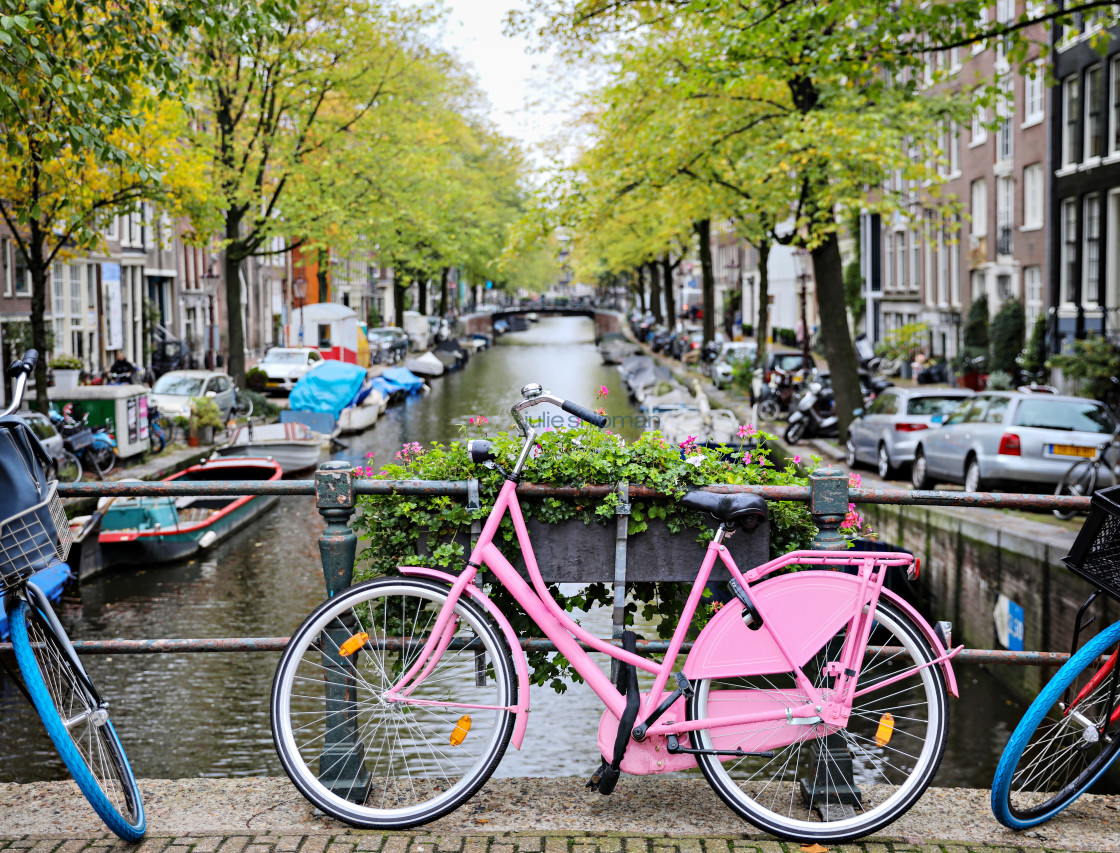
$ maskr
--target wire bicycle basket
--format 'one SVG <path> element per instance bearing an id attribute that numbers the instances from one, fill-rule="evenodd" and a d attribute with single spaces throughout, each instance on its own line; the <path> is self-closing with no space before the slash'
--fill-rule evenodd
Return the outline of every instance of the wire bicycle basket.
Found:
<path id="1" fill-rule="evenodd" d="M 41 502 L 0 522 L 0 579 L 5 589 L 16 586 L 30 575 L 56 562 L 64 562 L 72 545 L 72 533 L 57 491 L 57 483 L 52 483 L 46 498 Z"/>
<path id="2" fill-rule="evenodd" d="M 1082 527 L 1068 555 L 1061 560 L 1071 571 L 1099 587 L 1111 597 L 1120 601 L 1120 502 L 1120 485 L 1095 492 L 1092 497 L 1090 513 Z"/>

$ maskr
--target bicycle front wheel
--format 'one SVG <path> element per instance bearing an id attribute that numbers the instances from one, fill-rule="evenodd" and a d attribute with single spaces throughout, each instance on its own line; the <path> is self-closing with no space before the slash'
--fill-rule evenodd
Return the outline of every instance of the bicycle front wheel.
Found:
<path id="1" fill-rule="evenodd" d="M 243 393 L 238 393 L 236 396 L 233 410 L 233 414 L 239 418 L 248 418 L 252 416 L 253 412 L 253 400 Z"/>
<path id="2" fill-rule="evenodd" d="M 1102 655 L 1110 655 L 1120 649 L 1120 623 L 1114 623 L 1088 642 L 1060 668 L 1029 707 L 1010 738 L 997 767 L 991 791 L 991 805 L 996 818 L 1011 829 L 1026 829 L 1047 821 L 1071 804 L 1102 775 L 1116 758 L 1120 749 L 1120 732 L 1106 733 L 1110 717 L 1120 698 L 1111 695 L 1112 677 L 1107 675 L 1073 706 L 1069 707 L 1100 669 L 1098 665 Z"/>
<path id="3" fill-rule="evenodd" d="M 69 451 L 63 450 L 55 461 L 55 470 L 58 481 L 62 483 L 75 483 L 80 481 L 83 473 L 81 464 L 77 457 Z"/>
<path id="4" fill-rule="evenodd" d="M 1097 479 L 1097 468 L 1092 461 L 1086 459 L 1073 464 L 1059 482 L 1055 490 L 1055 496 L 1091 496 L 1095 490 Z M 1077 511 L 1067 510 L 1053 510 L 1054 516 L 1061 520 L 1069 520 L 1075 515 Z"/>
<path id="5" fill-rule="evenodd" d="M 82 680 L 44 616 L 26 601 L 20 600 L 9 616 L 13 649 L 29 695 L 50 737 L 79 788 L 110 830 L 126 841 L 135 842 L 144 837 L 146 822 L 141 797 L 131 768 L 105 708 L 96 706 L 85 688 Z"/>
<path id="6" fill-rule="evenodd" d="M 856 693 L 907 672 L 904 678 L 855 698 L 848 725 L 831 734 L 821 725 L 792 726 L 785 721 L 719 727 L 717 717 L 754 710 L 793 707 L 809 701 L 791 674 L 698 680 L 688 707 L 690 720 L 712 720 L 712 727 L 691 733 L 692 744 L 699 749 L 773 753 L 772 757 L 696 756 L 706 780 L 730 808 L 760 829 L 784 838 L 801 841 L 840 842 L 872 833 L 903 815 L 927 788 L 940 763 L 946 742 L 948 723 L 947 689 L 940 666 L 922 666 L 935 659 L 932 649 L 910 616 L 881 599 L 877 606 L 870 644 L 879 648 L 866 654 L 858 679 Z M 824 666 L 838 658 L 847 628 L 843 629 L 803 667 L 806 675 L 827 694 L 832 681 Z M 884 741 L 882 729 L 890 714 L 889 733 Z"/>
<path id="7" fill-rule="evenodd" d="M 465 598 L 456 603 L 451 623 L 440 640 L 445 649 L 432 669 L 403 700 L 385 695 L 416 662 L 447 598 L 447 587 L 425 580 L 385 578 L 358 585 L 322 604 L 297 630 L 279 662 L 272 690 L 271 714 L 274 742 L 285 771 L 307 799 L 329 815 L 363 828 L 404 828 L 427 823 L 459 807 L 485 783 L 504 754 L 512 732 L 517 691 L 509 648 L 483 610 Z"/>

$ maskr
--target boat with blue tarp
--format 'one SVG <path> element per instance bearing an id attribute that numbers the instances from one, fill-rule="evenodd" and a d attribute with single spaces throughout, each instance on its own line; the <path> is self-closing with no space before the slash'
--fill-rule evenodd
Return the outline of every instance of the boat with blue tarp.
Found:
<path id="1" fill-rule="evenodd" d="M 331 360 L 327 360 L 319 367 L 300 378 L 289 396 L 289 413 L 282 421 L 301 419 L 301 414 L 330 415 L 339 432 L 344 433 L 361 431 L 373 425 L 388 403 L 388 396 L 377 389 L 367 375 L 368 371 L 363 366 Z M 307 419 L 313 429 L 322 429 Z"/>

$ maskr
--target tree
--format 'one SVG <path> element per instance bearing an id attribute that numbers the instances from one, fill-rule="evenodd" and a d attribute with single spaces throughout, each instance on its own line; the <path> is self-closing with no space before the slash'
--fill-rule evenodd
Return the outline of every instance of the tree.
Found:
<path id="1" fill-rule="evenodd" d="M 987 362 L 990 347 L 988 302 L 986 294 L 982 294 L 972 302 L 962 330 L 962 349 L 960 355 L 962 369 L 967 371 L 970 367 L 983 366 Z"/>
<path id="2" fill-rule="evenodd" d="M 0 121 L 5 145 L 0 153 L 0 215 L 7 224 L 31 281 L 31 337 L 41 356 L 36 371 L 36 409 L 47 411 L 47 331 L 44 320 L 50 265 L 65 252 L 101 248 L 101 232 L 112 215 L 135 208 L 143 199 L 156 199 L 169 206 L 177 203 L 173 185 L 196 177 L 177 141 L 183 115 L 172 98 L 181 77 L 179 36 L 190 19 L 174 6 L 127 0 L 88 3 L 75 0 L 0 0 Z"/>
<path id="3" fill-rule="evenodd" d="M 1022 303 L 1015 299 L 1010 299 L 1003 303 L 991 324 L 990 335 L 991 341 L 990 346 L 991 354 L 990 367 L 991 371 L 1001 371 L 1013 376 L 1018 366 L 1017 360 L 1024 346 L 1025 332 L 1025 313 Z"/>

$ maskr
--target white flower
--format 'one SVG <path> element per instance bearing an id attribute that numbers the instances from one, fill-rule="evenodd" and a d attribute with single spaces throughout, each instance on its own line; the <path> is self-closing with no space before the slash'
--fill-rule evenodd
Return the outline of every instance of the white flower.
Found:
<path id="1" fill-rule="evenodd" d="M 704 457 L 698 454 L 689 457 L 684 460 L 685 464 L 693 465 L 698 467 L 703 463 Z"/>

